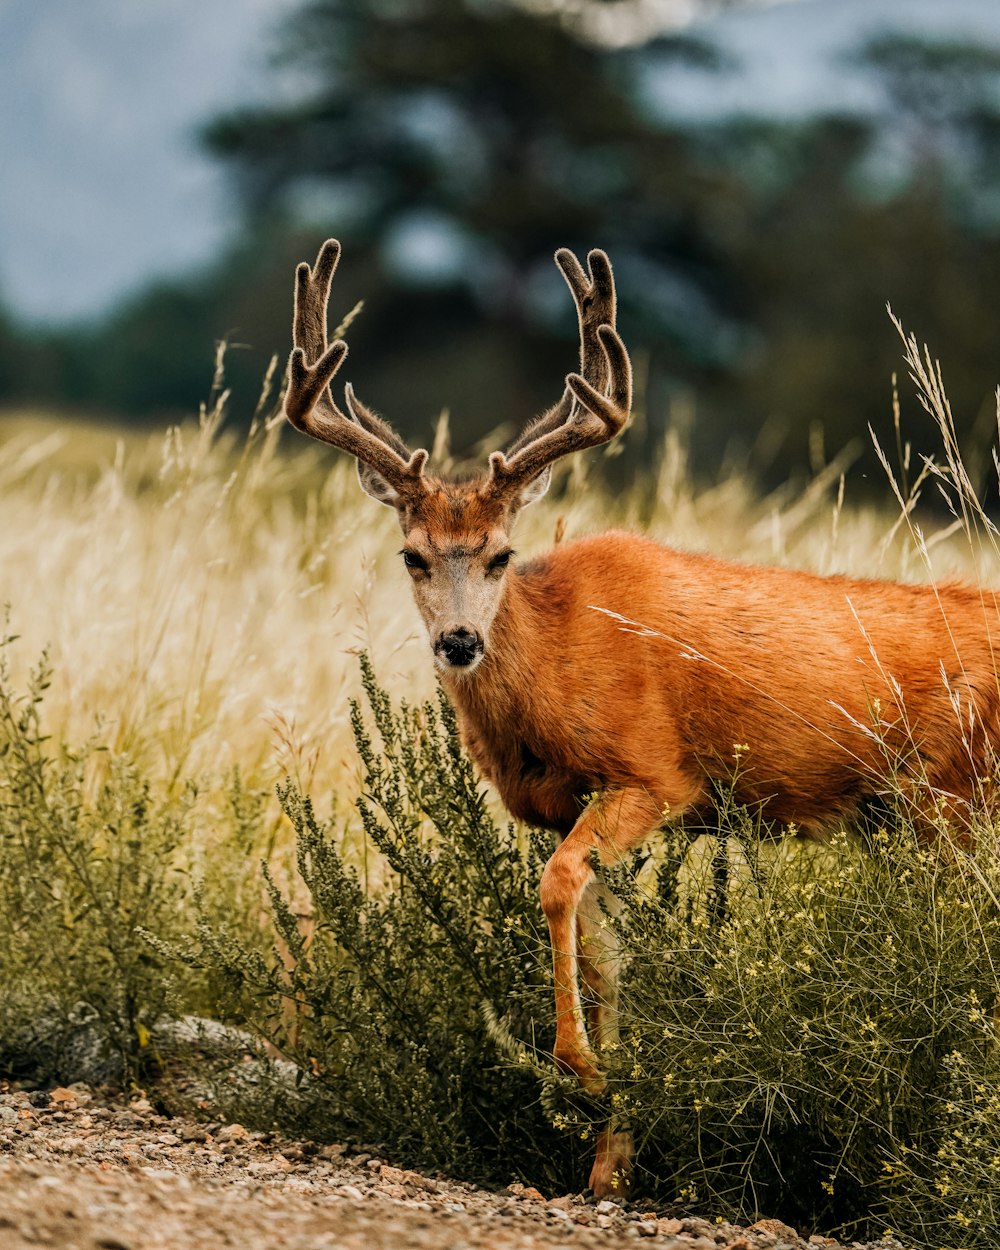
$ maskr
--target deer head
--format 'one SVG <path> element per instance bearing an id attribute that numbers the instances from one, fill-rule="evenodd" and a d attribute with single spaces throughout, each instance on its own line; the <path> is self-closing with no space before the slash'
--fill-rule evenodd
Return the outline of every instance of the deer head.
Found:
<path id="1" fill-rule="evenodd" d="M 564 393 L 557 404 L 530 424 L 506 450 L 491 453 L 487 472 L 465 481 L 449 481 L 426 473 L 427 450 L 410 451 L 389 425 L 359 401 L 348 384 L 344 411 L 335 404 L 329 386 L 349 350 L 343 340 L 327 341 L 327 306 L 332 279 L 340 257 L 340 243 L 328 239 L 312 268 L 302 262 L 297 268 L 293 336 L 284 409 L 290 423 L 306 434 L 345 450 L 356 458 L 361 486 L 372 498 L 395 508 L 404 537 L 402 554 L 439 668 L 457 674 L 472 672 L 488 651 L 491 627 L 503 600 L 512 555 L 511 532 L 520 509 L 546 493 L 554 461 L 571 452 L 607 442 L 625 427 L 631 404 L 631 372 L 628 354 L 615 328 L 615 290 L 610 262 L 603 251 L 590 251 L 586 272 L 572 253 L 562 248 L 554 256 L 577 305 L 580 334 L 580 371 L 566 376 Z"/>

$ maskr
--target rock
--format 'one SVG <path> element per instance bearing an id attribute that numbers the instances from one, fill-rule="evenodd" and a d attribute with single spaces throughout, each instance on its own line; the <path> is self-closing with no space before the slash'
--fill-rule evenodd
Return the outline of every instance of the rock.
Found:
<path id="1" fill-rule="evenodd" d="M 268 1161 L 259 1161 L 250 1163 L 246 1169 L 247 1173 L 252 1176 L 261 1176 L 276 1175 L 279 1171 L 269 1159 Z"/>
<path id="2" fill-rule="evenodd" d="M 242 1124 L 234 1123 L 225 1126 L 219 1130 L 215 1136 L 217 1141 L 222 1142 L 232 1142 L 245 1140 L 249 1136 L 248 1131 Z"/>
<path id="3" fill-rule="evenodd" d="M 794 1244 L 800 1244 L 801 1240 L 797 1232 L 788 1225 L 777 1219 L 766 1218 L 758 1221 L 752 1226 L 753 1230 L 770 1233 L 779 1239 Z"/>

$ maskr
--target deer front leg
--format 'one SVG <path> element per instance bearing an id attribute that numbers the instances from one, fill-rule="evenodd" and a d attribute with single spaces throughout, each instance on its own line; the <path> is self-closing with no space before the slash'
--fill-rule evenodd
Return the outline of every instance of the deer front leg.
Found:
<path id="1" fill-rule="evenodd" d="M 676 815 L 698 797 L 697 783 L 683 778 L 678 771 L 673 795 L 655 797 L 643 788 L 625 787 L 603 792 L 590 803 L 547 864 L 541 880 L 541 904 L 549 926 L 552 949 L 556 1018 L 554 1057 L 561 1068 L 575 1073 L 586 1091 L 599 1095 L 607 1084 L 588 1039 L 583 1018 L 579 980 L 583 972 L 594 997 L 594 1033 L 599 1046 L 617 1038 L 617 941 L 606 924 L 590 859 L 595 850 L 602 864 L 614 864 L 662 824 L 666 802 Z M 596 1156 L 588 1184 L 598 1197 L 625 1197 L 629 1190 L 635 1153 L 631 1134 L 626 1127 L 612 1121 L 605 1125 L 598 1137 Z"/>
<path id="2" fill-rule="evenodd" d="M 618 937 L 608 919 L 617 913 L 618 903 L 614 896 L 597 881 L 591 881 L 581 899 L 577 917 L 578 956 L 580 976 L 588 992 L 587 1028 L 598 1054 L 615 1047 L 619 1040 L 618 1001 L 618 984 L 620 953 Z M 631 1183 L 635 1150 L 631 1134 L 621 1122 L 608 1122 L 598 1136 L 596 1153 L 588 1184 L 596 1196 L 622 1198 L 628 1195 Z"/>
<path id="3" fill-rule="evenodd" d="M 584 1023 L 579 982 L 581 967 L 577 938 L 578 921 L 583 918 L 585 934 L 593 936 L 592 907 L 581 909 L 585 894 L 595 880 L 590 857 L 595 849 L 602 863 L 611 865 L 640 843 L 661 823 L 662 804 L 643 789 L 622 788 L 601 793 L 589 804 L 546 865 L 541 882 L 541 904 L 549 927 L 552 950 L 556 1021 L 555 1060 L 561 1069 L 574 1072 L 587 1092 L 600 1095 L 606 1083 L 588 1039 Z M 599 957 L 588 960 L 588 972 L 595 980 L 601 1014 L 600 994 L 607 984 L 596 985 L 598 976 L 604 982 L 608 970 Z"/>
<path id="4" fill-rule="evenodd" d="M 618 900 L 598 881 L 592 880 L 583 893 L 577 913 L 577 954 L 581 982 L 586 988 L 588 1000 L 585 1023 L 588 1035 L 599 1053 L 615 1046 L 619 1040 L 618 1017 L 618 969 L 620 958 L 619 939 L 610 920 L 620 911 Z"/>

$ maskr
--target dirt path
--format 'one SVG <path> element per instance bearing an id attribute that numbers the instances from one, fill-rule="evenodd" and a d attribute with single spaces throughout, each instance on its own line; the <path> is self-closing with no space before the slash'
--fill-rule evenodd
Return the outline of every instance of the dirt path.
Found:
<path id="1" fill-rule="evenodd" d="M 535 1191 L 517 1185 L 499 1193 L 397 1169 L 369 1153 L 348 1153 L 344 1147 L 291 1142 L 269 1133 L 251 1133 L 239 1125 L 208 1125 L 187 1119 L 159 1117 L 144 1099 L 128 1103 L 105 1100 L 83 1086 L 43 1094 L 0 1092 L 0 1250 L 50 1246 L 65 1250 L 209 1250 L 237 1246 L 244 1250 L 528 1250 L 567 1246 L 588 1250 L 640 1243 L 675 1250 L 804 1250 L 793 1230 L 765 1221 L 749 1230 L 694 1219 L 676 1220 L 648 1211 L 625 1211 L 611 1203 L 589 1204 L 580 1196 L 546 1200 Z M 834 1248 L 836 1243 L 813 1238 L 813 1246 Z"/>

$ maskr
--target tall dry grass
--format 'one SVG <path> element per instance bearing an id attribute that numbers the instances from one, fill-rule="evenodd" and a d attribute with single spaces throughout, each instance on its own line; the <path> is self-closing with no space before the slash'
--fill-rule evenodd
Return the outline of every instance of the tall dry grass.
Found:
<path id="1" fill-rule="evenodd" d="M 367 1132 L 395 1132 L 399 1097 L 410 1097 L 399 1149 L 448 1167 L 467 1159 L 494 1174 L 523 1160 L 529 1139 L 542 1176 L 575 1175 L 572 1136 L 591 1132 L 539 1046 L 540 1102 L 497 1116 L 498 1099 L 517 1089 L 491 1066 L 514 995 L 526 1038 L 510 1037 L 512 1056 L 526 1058 L 551 1020 L 545 940 L 534 901 L 542 850 L 491 819 L 445 716 L 412 705 L 432 691 L 429 652 L 399 566 L 399 530 L 356 486 L 354 466 L 340 455 L 284 433 L 279 419 L 261 410 L 246 438 L 225 429 L 222 389 L 197 422 L 150 437 L 12 414 L 0 424 L 0 598 L 21 638 L 14 648 L 0 644 L 0 1059 L 37 1049 L 40 1001 L 43 1033 L 60 1032 L 48 1072 L 61 1072 L 84 1005 L 127 1072 L 142 1070 L 150 1030 L 164 1011 L 212 1011 L 255 1028 L 295 1058 L 306 1076 L 331 1079 L 327 1126 L 344 1120 Z M 923 1245 L 993 1245 L 999 1121 L 992 1008 L 996 999 L 996 830 L 959 870 L 916 847 L 904 818 L 878 831 L 872 854 L 854 848 L 838 869 L 822 855 L 759 858 L 742 811 L 722 813 L 718 845 L 729 840 L 728 874 L 714 858 L 686 864 L 687 879 L 659 875 L 658 903 L 622 878 L 626 949 L 636 952 L 622 997 L 627 1021 L 616 1094 L 646 1138 L 658 1190 L 742 1214 L 788 1189 L 789 1162 L 807 1167 L 814 1194 L 807 1215 L 861 1229 L 874 1218 L 896 1218 Z M 681 437 L 669 434 L 655 468 L 612 492 L 594 456 L 576 460 L 546 500 L 525 512 L 516 544 L 522 553 L 611 525 L 640 528 L 677 546 L 821 570 L 912 579 L 959 576 L 1000 587 L 997 532 L 955 442 L 938 367 L 904 338 L 907 367 L 919 397 L 937 420 L 942 449 L 934 462 L 912 456 L 900 428 L 898 409 L 886 415 L 886 507 L 845 499 L 841 460 L 820 463 L 810 482 L 761 497 L 737 465 L 723 466 L 715 483 L 692 484 Z M 350 702 L 360 692 L 359 650 L 368 650 L 385 695 L 369 673 L 368 702 L 378 729 L 373 739 Z M 363 830 L 346 815 L 317 821 L 301 792 L 346 807 L 363 787 Z M 479 877 L 505 864 L 506 892 L 492 918 L 483 912 Z M 273 782 L 287 774 L 284 826 L 273 799 Z M 171 959 L 186 951 L 169 1003 L 164 996 Z M 411 1067 L 401 1067 L 394 1028 L 409 1036 Z M 48 667 L 32 681 L 27 671 L 47 645 Z M 493 1010 L 492 1031 L 478 1018 L 479 995 Z M 447 464 L 446 427 L 437 430 L 438 463 Z M 370 877 L 366 847 L 388 872 Z M 408 883 L 397 890 L 369 889 L 373 880 Z"/>
<path id="2" fill-rule="evenodd" d="M 196 776 L 211 788 L 238 766 L 248 784 L 269 788 L 286 773 L 318 794 L 354 795 L 358 778 L 348 719 L 348 698 L 358 692 L 357 651 L 367 649 L 387 689 L 422 697 L 434 686 L 429 652 L 398 558 L 399 535 L 393 514 L 361 494 L 350 459 L 285 431 L 278 415 L 261 410 L 246 437 L 225 426 L 225 393 L 220 390 L 198 421 L 151 435 L 77 424 L 30 413 L 9 413 L 0 420 L 0 597 L 21 640 L 11 654 L 15 679 L 48 646 L 55 676 L 45 704 L 48 729 L 54 738 L 77 743 L 97 733 L 101 742 L 170 782 Z M 521 516 L 516 539 L 521 554 L 612 525 L 639 528 L 668 543 L 746 560 L 909 579 L 958 575 L 1000 585 L 1000 561 L 989 524 L 963 524 L 971 488 L 945 438 L 944 472 L 959 481 L 956 522 L 941 512 L 920 530 L 912 497 L 941 484 L 927 468 L 915 474 L 917 489 L 894 467 L 896 505 L 882 510 L 845 501 L 838 459 L 824 466 L 810 482 L 761 497 L 736 465 L 721 470 L 717 482 L 692 484 L 681 439 L 669 433 L 656 467 L 629 490 L 610 493 L 600 485 L 599 456 L 575 459 L 560 487 Z M 910 343 L 910 367 L 923 369 L 921 391 L 940 407 L 932 370 Z M 890 413 L 882 442 L 894 444 Z M 448 464 L 442 428 L 435 443 Z"/>

